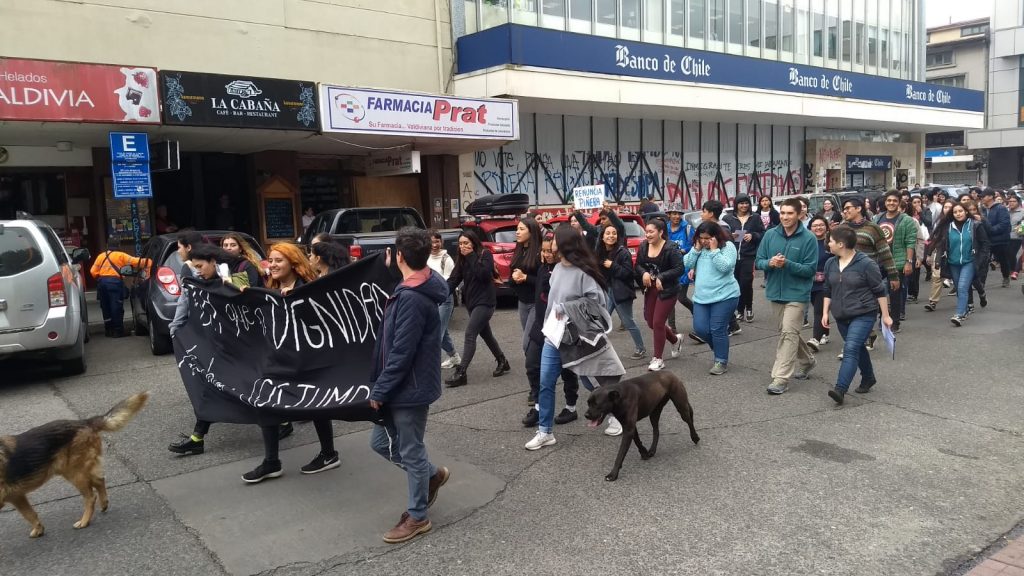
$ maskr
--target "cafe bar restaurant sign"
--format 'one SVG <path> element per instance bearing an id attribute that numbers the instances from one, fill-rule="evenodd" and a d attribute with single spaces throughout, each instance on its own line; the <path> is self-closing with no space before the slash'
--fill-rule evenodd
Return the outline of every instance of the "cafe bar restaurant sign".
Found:
<path id="1" fill-rule="evenodd" d="M 250 128 L 259 128 L 315 131 L 319 129 L 315 82 L 174 71 L 160 71 L 160 87 L 164 105 L 164 124 L 175 125 Z"/>
<path id="2" fill-rule="evenodd" d="M 156 70 L 152 68 L 5 58 L 0 58 L 0 120 L 56 121 L 120 123 L 160 123 Z"/>
<path id="3" fill-rule="evenodd" d="M 450 96 L 362 89 L 325 85 L 321 85 L 324 132 L 337 132 L 428 137 L 515 140 L 519 137 L 517 101 L 512 100 L 455 98 Z"/>

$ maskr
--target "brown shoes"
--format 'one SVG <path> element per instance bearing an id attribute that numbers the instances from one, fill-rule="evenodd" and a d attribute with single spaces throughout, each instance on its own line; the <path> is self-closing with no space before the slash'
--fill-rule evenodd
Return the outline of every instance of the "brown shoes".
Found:
<path id="1" fill-rule="evenodd" d="M 384 535 L 383 540 L 387 543 L 400 543 L 408 541 L 419 535 L 429 532 L 433 527 L 428 517 L 418 521 L 411 517 L 408 512 L 404 512 L 398 524 Z"/>
<path id="2" fill-rule="evenodd" d="M 446 467 L 442 466 L 437 468 L 437 472 L 429 479 L 428 496 L 428 508 L 433 504 L 437 496 L 438 491 L 448 480 L 450 476 L 450 471 Z"/>

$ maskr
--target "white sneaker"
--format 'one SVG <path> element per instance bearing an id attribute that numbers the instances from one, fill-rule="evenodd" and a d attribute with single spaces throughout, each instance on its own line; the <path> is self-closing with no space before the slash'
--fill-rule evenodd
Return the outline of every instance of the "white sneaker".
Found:
<path id="1" fill-rule="evenodd" d="M 681 350 L 683 341 L 682 339 L 682 335 L 676 334 L 677 343 L 671 346 L 670 355 L 672 359 L 678 358 Z"/>
<path id="2" fill-rule="evenodd" d="M 814 352 L 818 352 L 820 349 L 820 341 L 814 338 L 808 339 L 806 343 Z"/>
<path id="3" fill-rule="evenodd" d="M 660 358 L 655 357 L 650 361 L 648 368 L 649 371 L 658 371 L 662 370 L 665 366 L 664 361 Z"/>
<path id="4" fill-rule="evenodd" d="M 455 357 L 449 357 L 441 362 L 441 368 L 446 369 L 450 369 L 455 367 L 456 365 Z"/>
<path id="5" fill-rule="evenodd" d="M 556 444 L 556 438 L 551 434 L 538 431 L 534 437 L 529 442 L 525 444 L 525 449 L 533 451 L 548 446 Z"/>
<path id="6" fill-rule="evenodd" d="M 818 341 L 820 345 L 825 345 L 829 343 L 829 336 L 827 335 L 823 335 Z"/>
<path id="7" fill-rule="evenodd" d="M 610 415 L 607 417 L 608 425 L 604 431 L 604 434 L 610 436 L 618 436 L 622 434 L 622 427 L 620 423 L 614 416 Z"/>

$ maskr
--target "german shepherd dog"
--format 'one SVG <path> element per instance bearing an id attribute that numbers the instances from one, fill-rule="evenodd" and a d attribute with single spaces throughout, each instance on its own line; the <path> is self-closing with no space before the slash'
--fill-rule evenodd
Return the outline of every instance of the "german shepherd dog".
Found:
<path id="1" fill-rule="evenodd" d="M 32 527 L 30 537 L 35 538 L 44 535 L 44 526 L 28 501 L 27 495 L 42 486 L 54 475 L 62 476 L 79 491 L 84 499 L 84 512 L 80 520 L 73 525 L 77 529 L 87 527 L 92 521 L 97 495 L 101 511 L 106 511 L 109 504 L 102 464 L 102 444 L 99 433 L 117 431 L 125 427 L 143 407 L 149 398 L 147 391 L 121 401 L 104 415 L 82 420 L 56 420 L 15 436 L 0 436 L 0 509 L 8 503 L 12 504 Z"/>
<path id="2" fill-rule="evenodd" d="M 597 388 L 588 399 L 588 408 L 585 415 L 590 427 L 598 427 L 610 413 L 620 422 L 623 430 L 619 450 L 612 470 L 604 477 L 608 481 L 616 481 L 631 440 L 635 443 L 642 459 L 647 460 L 655 455 L 659 439 L 659 422 L 662 410 L 670 400 L 689 427 L 691 440 L 696 444 L 700 439 L 694 427 L 693 410 L 688 400 L 687 392 L 682 382 L 677 376 L 666 370 L 661 370 L 644 374 L 618 383 Z M 637 421 L 649 417 L 653 430 L 653 438 L 649 449 L 644 447 L 636 429 Z"/>

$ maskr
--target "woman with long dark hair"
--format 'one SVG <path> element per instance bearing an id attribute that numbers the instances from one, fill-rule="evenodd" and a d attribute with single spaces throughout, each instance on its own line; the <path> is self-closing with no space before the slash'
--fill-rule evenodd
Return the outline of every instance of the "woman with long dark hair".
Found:
<path id="1" fill-rule="evenodd" d="M 564 364 L 579 376 L 588 389 L 593 389 L 592 378 L 601 386 L 615 382 L 626 372 L 606 336 L 611 327 L 611 319 L 606 310 L 606 296 L 608 287 L 594 254 L 587 246 L 583 236 L 570 226 L 559 226 L 555 233 L 554 249 L 561 255 L 561 262 L 555 266 L 551 276 L 547 305 L 547 321 L 551 319 L 572 321 L 574 310 L 584 309 L 589 313 L 593 310 L 600 311 L 605 321 L 604 332 L 588 333 L 587 337 L 594 336 L 596 344 L 584 348 L 584 331 L 590 328 L 576 323 L 579 339 L 568 343 L 564 337 L 557 343 L 546 338 L 541 355 L 540 388 L 538 396 L 539 425 L 536 435 L 524 446 L 528 450 L 536 450 L 556 443 L 552 430 L 555 404 L 554 397 L 555 384 Z M 606 434 L 617 435 L 622 433 L 621 425 L 611 418 Z"/>
<path id="2" fill-rule="evenodd" d="M 761 219 L 765 231 L 778 225 L 780 221 L 779 213 L 775 207 L 770 196 L 765 195 L 758 198 L 759 210 L 754 214 Z"/>
<path id="3" fill-rule="evenodd" d="M 740 285 L 733 272 L 738 260 L 737 246 L 732 242 L 732 235 L 728 233 L 716 222 L 706 220 L 697 227 L 692 250 L 683 258 L 686 268 L 695 271 L 694 286 L 695 284 L 693 319 L 693 328 L 696 335 L 709 344 L 714 354 L 714 363 L 709 372 L 712 376 L 727 373 L 729 356 L 729 325 L 740 298 Z"/>
<path id="4" fill-rule="evenodd" d="M 644 291 L 644 318 L 653 332 L 653 357 L 647 369 L 654 371 L 664 369 L 663 353 L 667 341 L 673 345 L 671 353 L 673 358 L 678 356 L 681 343 L 678 335 L 667 327 L 667 318 L 673 313 L 677 294 L 680 289 L 680 278 L 684 271 L 683 259 L 675 243 L 667 242 L 667 226 L 662 219 L 653 219 L 645 225 L 645 240 L 639 248 L 634 270 L 635 279 Z"/>
<path id="5" fill-rule="evenodd" d="M 519 317 L 523 334 L 522 342 L 524 353 L 528 344 L 530 328 L 534 320 L 534 309 L 535 303 L 537 274 L 540 264 L 540 253 L 542 234 L 541 228 L 535 218 L 522 218 L 518 224 L 515 232 L 516 244 L 510 263 L 511 272 L 509 286 L 517 298 Z"/>
<path id="6" fill-rule="evenodd" d="M 455 373 L 444 382 L 447 387 L 459 387 L 467 384 L 467 371 L 475 355 L 477 336 L 482 337 L 487 346 L 496 359 L 497 365 L 491 376 L 498 377 L 511 370 L 509 364 L 493 334 L 489 323 L 496 306 L 496 296 L 494 260 L 491 252 L 484 247 L 478 233 L 472 228 L 464 229 L 458 239 L 458 255 L 455 268 L 448 279 L 449 292 L 453 293 L 460 283 L 464 284 L 462 298 L 469 313 L 461 361 L 456 367 Z"/>
<path id="7" fill-rule="evenodd" d="M 347 247 L 335 241 L 313 241 L 310 247 L 310 262 L 318 277 L 322 277 L 339 269 L 351 263 L 350 253 Z"/>
<path id="8" fill-rule="evenodd" d="M 968 300 L 976 269 L 975 265 L 979 255 L 987 251 L 988 239 L 984 226 L 970 217 L 967 206 L 961 203 L 953 204 L 949 213 L 944 215 L 936 227 L 935 232 L 933 256 L 940 259 L 940 267 L 948 268 L 957 292 L 957 310 L 950 320 L 956 326 L 961 326 L 968 314 Z M 987 262 L 982 263 L 987 266 Z"/>
<path id="9" fill-rule="evenodd" d="M 602 240 L 597 251 L 597 259 L 608 287 L 608 299 L 607 304 L 609 312 L 617 311 L 624 327 L 629 333 L 635 345 L 635 351 L 630 358 L 635 360 L 645 358 L 646 352 L 642 336 L 633 317 L 633 303 L 635 299 L 635 288 L 632 256 L 619 239 L 618 230 L 610 224 L 604 227 L 600 235 Z"/>

